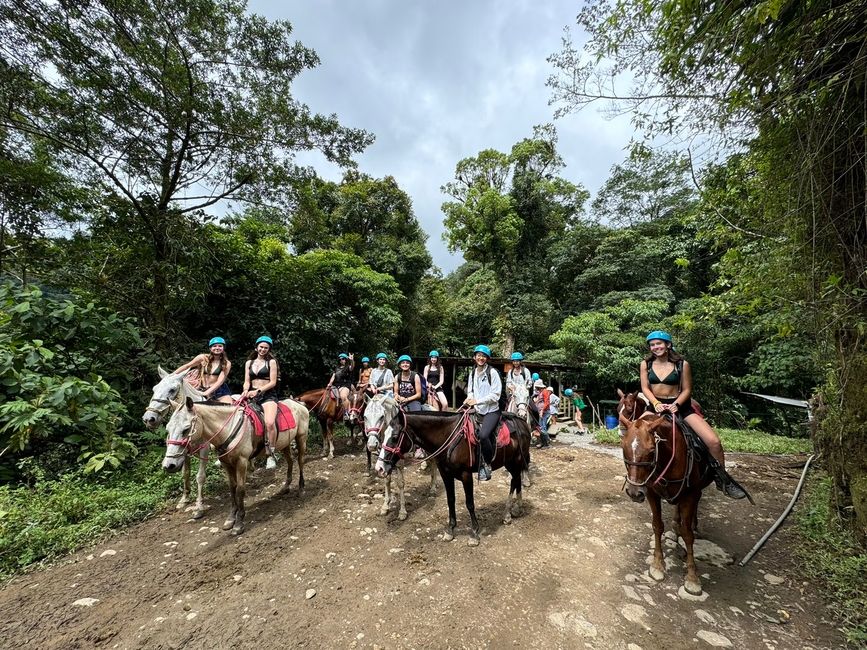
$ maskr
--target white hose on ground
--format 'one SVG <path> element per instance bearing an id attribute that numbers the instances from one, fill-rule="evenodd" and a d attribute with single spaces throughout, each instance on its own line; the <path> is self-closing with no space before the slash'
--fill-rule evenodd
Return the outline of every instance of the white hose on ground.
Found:
<path id="1" fill-rule="evenodd" d="M 815 455 L 810 455 L 806 462 L 799 482 L 792 498 L 787 507 L 777 520 L 763 536 L 745 556 L 739 563 L 740 568 L 745 566 L 760 549 L 781 524 L 792 509 L 799 495 L 806 476 L 807 471 Z"/>

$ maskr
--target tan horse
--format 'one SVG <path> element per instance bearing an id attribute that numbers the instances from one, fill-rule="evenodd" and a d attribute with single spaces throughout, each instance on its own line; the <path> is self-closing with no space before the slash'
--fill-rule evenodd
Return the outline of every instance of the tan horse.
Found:
<path id="1" fill-rule="evenodd" d="M 249 460 L 265 451 L 264 435 L 256 435 L 252 420 L 246 416 L 242 407 L 229 404 L 197 404 L 187 397 L 186 403 L 180 404 L 167 424 L 168 437 L 166 457 L 163 462 L 163 468 L 170 472 L 181 468 L 183 462 L 177 460 L 176 448 L 181 448 L 185 454 L 192 454 L 211 445 L 216 449 L 228 477 L 232 499 L 232 512 L 223 525 L 224 530 L 231 530 L 231 535 L 238 535 L 244 531 L 245 504 L 245 487 Z M 283 454 L 287 467 L 287 478 L 278 494 L 288 492 L 292 477 L 292 463 L 291 442 L 296 441 L 299 470 L 299 494 L 303 494 L 304 484 L 303 470 L 309 423 L 309 413 L 303 405 L 292 400 L 285 400 L 281 402 L 289 407 L 295 420 L 295 427 L 278 432 L 275 450 Z"/>
<path id="2" fill-rule="evenodd" d="M 334 424 L 342 421 L 344 410 L 341 400 L 335 398 L 331 391 L 323 388 L 306 391 L 295 398 L 306 406 L 319 422 L 323 438 L 323 456 L 333 460 L 334 454 Z"/>

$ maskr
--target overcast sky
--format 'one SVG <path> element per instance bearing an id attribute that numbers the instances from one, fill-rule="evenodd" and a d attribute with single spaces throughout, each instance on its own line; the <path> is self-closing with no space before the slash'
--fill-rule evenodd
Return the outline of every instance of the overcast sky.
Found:
<path id="1" fill-rule="evenodd" d="M 428 234 L 428 247 L 436 265 L 448 273 L 462 262 L 461 256 L 449 254 L 443 241 L 442 185 L 453 178 L 456 162 L 489 147 L 508 152 L 515 142 L 532 134 L 532 126 L 554 120 L 545 82 L 552 69 L 545 58 L 559 49 L 564 26 L 573 25 L 581 2 L 557 0 L 477 0 L 426 2 L 422 0 L 250 0 L 249 10 L 273 18 L 289 19 L 297 39 L 317 52 L 322 62 L 318 69 L 306 71 L 294 82 L 295 96 L 319 113 L 336 113 L 344 125 L 368 129 L 377 139 L 358 159 L 362 171 L 378 178 L 391 174 L 412 198 L 416 216 Z M 555 121 L 560 137 L 559 149 L 567 164 L 564 176 L 595 193 L 613 165 L 622 161 L 633 130 L 625 117 L 610 121 L 592 109 Z M 311 161 L 324 177 L 339 181 L 340 173 L 316 157 L 301 162 Z"/>

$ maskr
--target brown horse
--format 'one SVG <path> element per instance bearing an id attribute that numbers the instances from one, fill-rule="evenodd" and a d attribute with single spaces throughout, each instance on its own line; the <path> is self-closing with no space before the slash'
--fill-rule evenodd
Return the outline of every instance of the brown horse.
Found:
<path id="1" fill-rule="evenodd" d="M 251 418 L 246 415 L 242 405 L 210 402 L 196 404 L 188 396 L 184 403 L 178 404 L 166 427 L 168 435 L 166 456 L 163 461 L 163 468 L 168 472 L 177 471 L 183 464 L 182 456 L 195 454 L 212 445 L 219 454 L 222 466 L 226 472 L 233 504 L 231 513 L 223 525 L 224 530 L 231 530 L 231 535 L 238 535 L 244 531 L 245 505 L 245 486 L 249 460 L 265 452 L 265 438 L 264 431 L 257 432 Z M 291 483 L 293 462 L 291 444 L 295 440 L 299 469 L 299 495 L 304 491 L 304 460 L 308 430 L 309 414 L 302 404 L 292 400 L 285 400 L 281 403 L 288 407 L 294 419 L 294 426 L 278 431 L 275 449 L 283 454 L 287 465 L 287 476 L 280 493 L 288 491 Z"/>
<path id="2" fill-rule="evenodd" d="M 353 447 L 357 444 L 355 436 L 358 429 L 359 442 L 363 440 L 364 436 L 364 415 L 368 399 L 364 391 L 356 388 L 352 388 L 348 398 L 350 406 L 348 413 L 347 428 L 348 426 L 350 437 L 350 443 Z"/>
<path id="3" fill-rule="evenodd" d="M 340 399 L 335 397 L 331 390 L 323 388 L 307 391 L 294 398 L 305 405 L 318 421 L 322 432 L 323 440 L 323 456 L 332 459 L 334 455 L 334 424 L 342 421 L 344 413 L 343 405 Z"/>
<path id="4" fill-rule="evenodd" d="M 468 544 L 473 547 L 479 545 L 479 525 L 475 513 L 473 489 L 473 480 L 477 465 L 479 450 L 471 448 L 463 432 L 464 417 L 469 417 L 465 411 L 446 413 L 428 411 L 408 413 L 399 410 L 393 399 L 386 397 L 381 427 L 390 433 L 376 466 L 377 472 L 384 477 L 390 473 L 401 458 L 410 454 L 416 445 L 421 447 L 436 463 L 445 486 L 449 511 L 449 524 L 444 536 L 445 541 L 453 541 L 456 522 L 454 482 L 456 478 L 463 484 L 466 506 L 471 518 L 471 535 Z M 502 417 L 510 423 L 510 444 L 497 448 L 491 465 L 494 470 L 504 466 L 512 477 L 503 520 L 508 525 L 513 517 L 522 515 L 522 473 L 527 471 L 530 458 L 530 431 L 524 420 L 506 414 Z"/>
<path id="5" fill-rule="evenodd" d="M 651 511 L 654 534 L 654 554 L 649 573 L 654 580 L 663 580 L 665 567 L 661 539 L 664 528 L 661 506 L 662 499 L 676 506 L 676 514 L 674 523 L 675 533 L 683 539 L 686 547 L 686 574 L 684 586 L 688 593 L 697 595 L 702 593 L 701 582 L 696 569 L 693 549 L 699 502 L 704 488 L 712 482 L 714 474 L 709 464 L 693 452 L 677 420 L 645 411 L 645 402 L 640 399 L 638 392 L 627 394 L 617 391 L 621 397 L 618 407 L 619 419 L 625 430 L 622 440 L 622 451 L 627 471 L 625 491 L 632 500 L 639 503 L 647 499 Z"/>

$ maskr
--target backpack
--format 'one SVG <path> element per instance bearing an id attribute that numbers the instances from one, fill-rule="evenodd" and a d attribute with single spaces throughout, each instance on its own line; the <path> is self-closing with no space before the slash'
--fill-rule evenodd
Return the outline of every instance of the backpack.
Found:
<path id="1" fill-rule="evenodd" d="M 412 372 L 410 379 L 414 384 L 414 376 L 418 376 L 420 380 L 421 392 L 421 399 L 422 403 L 426 403 L 428 399 L 428 384 L 426 379 L 423 374 Z"/>
<path id="2" fill-rule="evenodd" d="M 508 401 L 508 397 L 506 393 L 505 386 L 501 384 L 501 389 L 498 402 L 498 408 L 500 412 L 505 412 Z M 467 385 L 474 388 L 475 368 L 472 368 L 470 372 Z M 491 381 L 491 371 L 490 366 L 487 366 L 485 373 L 490 386 Z"/>

